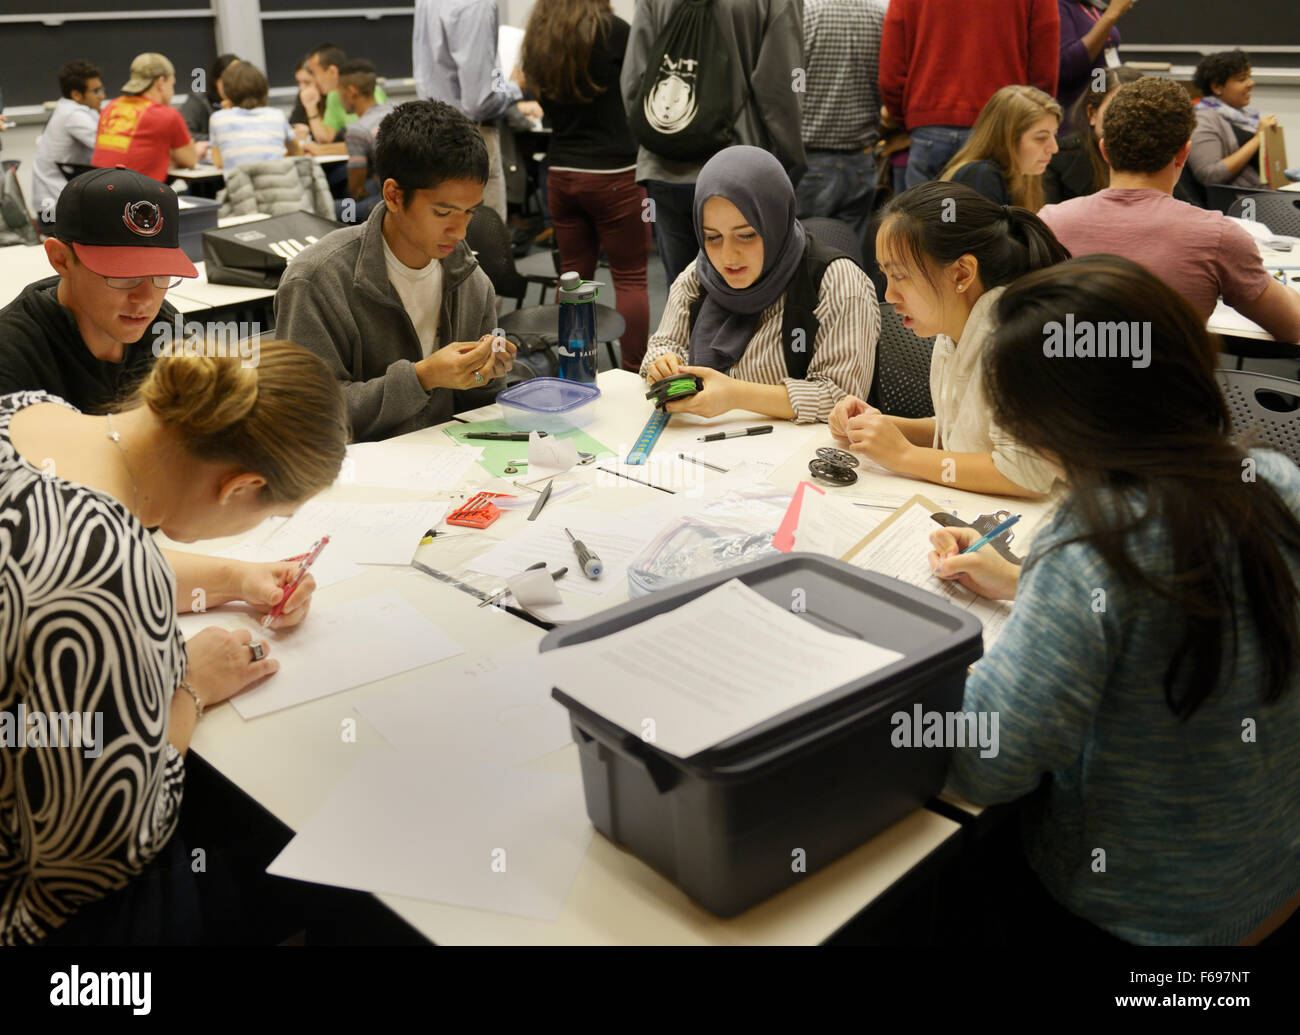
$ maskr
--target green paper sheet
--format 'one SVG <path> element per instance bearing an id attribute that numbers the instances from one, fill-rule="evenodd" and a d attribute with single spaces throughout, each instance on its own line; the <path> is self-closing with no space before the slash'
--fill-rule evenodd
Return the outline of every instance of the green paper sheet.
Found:
<path id="1" fill-rule="evenodd" d="M 504 419 L 466 423 L 443 429 L 450 437 L 463 444 L 482 447 L 484 451 L 479 464 L 494 477 L 505 477 L 504 469 L 511 459 L 527 458 L 528 452 L 528 441 L 499 441 L 466 439 L 464 435 L 474 432 L 515 432 L 521 430 L 513 427 Z M 571 440 L 579 452 L 594 453 L 598 459 L 617 455 L 614 451 L 580 430 L 575 429 L 554 435 L 555 438 Z M 527 474 L 527 467 L 520 468 L 521 474 Z"/>

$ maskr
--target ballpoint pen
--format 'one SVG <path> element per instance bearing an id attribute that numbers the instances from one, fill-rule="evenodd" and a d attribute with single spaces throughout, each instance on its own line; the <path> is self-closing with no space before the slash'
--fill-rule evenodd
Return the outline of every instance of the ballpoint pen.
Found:
<path id="1" fill-rule="evenodd" d="M 280 600 L 262 620 L 261 624 L 265 627 L 269 627 L 273 621 L 282 616 L 284 605 L 293 594 L 307 575 L 310 568 L 329 541 L 329 535 L 322 537 L 314 546 L 307 556 L 301 560 L 293 578 L 285 588 Z"/>
<path id="2" fill-rule="evenodd" d="M 773 429 L 773 425 L 764 425 L 731 432 L 718 432 L 699 437 L 697 441 L 708 442 L 771 433 Z"/>

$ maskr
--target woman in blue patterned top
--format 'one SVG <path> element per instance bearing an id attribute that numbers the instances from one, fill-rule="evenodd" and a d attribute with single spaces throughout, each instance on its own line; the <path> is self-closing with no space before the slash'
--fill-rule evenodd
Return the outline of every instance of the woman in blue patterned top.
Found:
<path id="1" fill-rule="evenodd" d="M 148 531 L 153 526 L 179 542 L 237 534 L 296 506 L 335 480 L 347 442 L 346 410 L 338 383 L 319 358 L 287 342 L 264 342 L 256 368 L 235 358 L 161 357 L 127 410 L 105 416 L 85 415 L 45 392 L 26 392 L 0 397 L 0 783 L 0 944 L 40 941 L 52 933 L 79 941 L 183 941 L 200 938 L 173 903 L 145 894 L 111 924 L 94 907 L 142 874 L 168 845 L 177 824 L 183 789 L 185 752 L 201 712 L 275 672 L 279 663 L 246 633 L 210 628 L 184 643 L 176 624 L 175 575 Z M 311 594 L 307 579 L 285 606 Z"/>
<path id="2" fill-rule="evenodd" d="M 1260 940 L 1300 904 L 1300 470 L 1280 452 L 1242 446 L 1229 437 L 1229 413 L 1215 378 L 1217 346 L 1194 311 L 1162 281 L 1127 260 L 1098 254 L 1026 275 L 1007 289 L 996 307 L 998 330 L 985 361 L 985 387 L 999 425 L 1056 465 L 1070 492 L 1035 538 L 1022 570 L 987 549 L 960 556 L 973 537 L 967 531 L 936 531 L 930 561 L 936 573 L 991 598 L 1016 598 L 1016 606 L 998 641 L 967 679 L 964 710 L 999 714 L 1000 751 L 983 759 L 978 748 L 955 751 L 948 786 L 977 804 L 1005 802 L 1041 789 L 1026 805 L 1022 829 L 1027 860 L 1056 903 L 1116 937 L 1144 944 L 1230 944 Z M 1084 327 L 1108 336 L 1107 357 L 1075 354 Z"/>

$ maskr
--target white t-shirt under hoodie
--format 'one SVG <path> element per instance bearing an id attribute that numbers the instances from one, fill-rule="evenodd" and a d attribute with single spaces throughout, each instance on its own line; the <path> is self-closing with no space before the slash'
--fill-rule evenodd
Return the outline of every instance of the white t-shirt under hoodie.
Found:
<path id="1" fill-rule="evenodd" d="M 438 328 L 442 294 L 442 262 L 434 258 L 423 269 L 412 269 L 400 261 L 384 239 L 383 245 L 388 277 L 412 323 L 421 346 L 423 356 L 427 357 L 440 346 Z"/>

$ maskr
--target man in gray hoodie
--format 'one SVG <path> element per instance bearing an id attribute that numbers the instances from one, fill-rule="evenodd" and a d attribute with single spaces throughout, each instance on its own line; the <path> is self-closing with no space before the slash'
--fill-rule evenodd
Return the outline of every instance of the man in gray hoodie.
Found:
<path id="1" fill-rule="evenodd" d="M 482 203 L 489 156 L 474 123 L 442 101 L 416 101 L 399 106 L 380 124 L 375 145 L 375 165 L 383 198 L 364 223 L 333 232 L 295 258 L 287 270 L 275 297 L 276 336 L 300 344 L 320 356 L 343 382 L 355 441 L 375 441 L 444 422 L 455 412 L 491 403 L 513 361 L 515 346 L 491 333 L 497 323 L 494 288 L 463 240 L 472 212 Z"/>
<path id="2" fill-rule="evenodd" d="M 757 146 L 773 152 L 796 185 L 805 170 L 805 152 L 801 134 L 801 103 L 804 87 L 803 0 L 714 0 L 713 9 L 721 42 L 727 52 L 730 81 L 730 109 L 734 112 L 733 143 Z M 704 162 L 678 162 L 639 147 L 636 174 L 654 204 L 653 228 L 657 247 L 670 284 L 699 252 L 693 221 L 694 184 Z M 638 0 L 619 83 L 627 112 L 634 110 L 648 63 L 660 56 L 650 52 L 681 0 Z"/>

